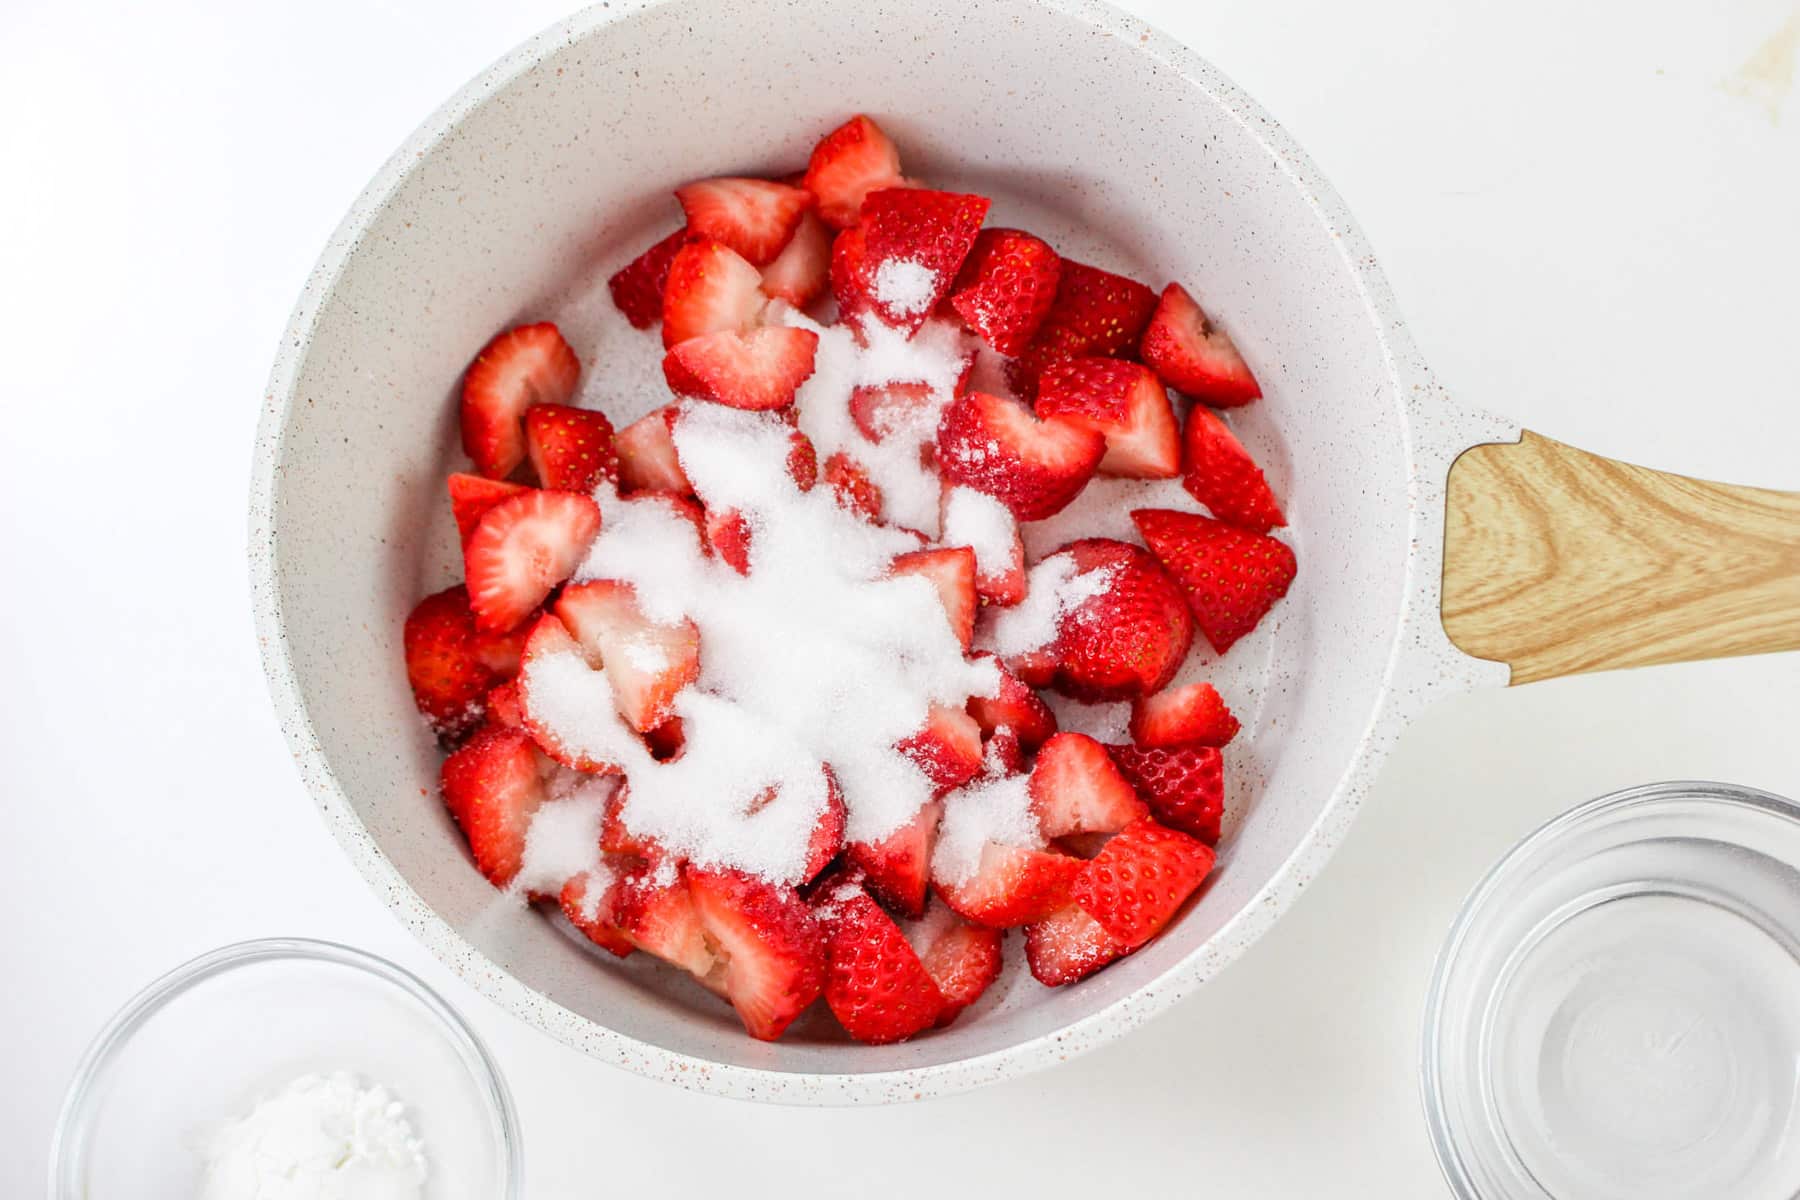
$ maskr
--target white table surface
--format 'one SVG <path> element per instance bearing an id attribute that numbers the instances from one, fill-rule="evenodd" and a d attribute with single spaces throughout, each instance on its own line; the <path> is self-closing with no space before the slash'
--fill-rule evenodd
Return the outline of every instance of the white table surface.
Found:
<path id="1" fill-rule="evenodd" d="M 1344 849 L 1287 918 L 1213 985 L 1129 1038 L 1059 1069 L 961 1097 L 883 1111 L 788 1111 L 690 1095 L 589 1061 L 498 1010 L 417 947 L 351 869 L 304 795 L 271 715 L 252 639 L 244 551 L 248 456 L 269 359 L 305 272 L 354 193 L 418 120 L 480 67 L 562 13 L 563 0 L 315 0 L 306 4 L 4 0 L 0 17 L 0 790 L 4 799 L 0 1015 L 0 1195 L 39 1195 L 54 1113 L 76 1057 L 101 1021 L 142 982 L 188 956 L 236 939 L 298 933 L 359 944 L 417 970 L 466 1012 L 503 1062 L 523 1118 L 532 1198 L 638 1194 L 783 1196 L 1086 1195 L 1111 1180 L 1110 1194 L 1394 1197 L 1442 1194 L 1416 1099 L 1416 1036 L 1431 957 L 1462 894 L 1513 840 L 1564 806 L 1618 786 L 1667 777 L 1719 777 L 1800 796 L 1800 656 L 1785 655 L 1560 681 L 1449 702 L 1408 732 Z M 1694 474 L 1799 488 L 1800 108 L 1775 75 L 1734 90 L 1733 72 L 1799 12 L 1792 0 L 1495 1 L 1137 0 L 1128 4 L 1197 48 L 1263 102 L 1314 155 L 1363 221 L 1426 353 L 1453 392 L 1581 447 Z"/>

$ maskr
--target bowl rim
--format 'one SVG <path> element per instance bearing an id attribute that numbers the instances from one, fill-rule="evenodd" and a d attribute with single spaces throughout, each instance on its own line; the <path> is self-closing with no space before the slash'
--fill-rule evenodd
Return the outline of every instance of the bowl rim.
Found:
<path id="1" fill-rule="evenodd" d="M 979 1055 L 917 1067 L 861 1072 L 786 1071 L 700 1059 L 619 1033 L 565 1007 L 518 980 L 471 945 L 420 898 L 375 844 L 331 771 L 306 710 L 284 636 L 274 526 L 284 432 L 317 314 L 367 230 L 421 157 L 452 135 L 463 118 L 545 58 L 608 26 L 677 0 L 616 0 L 587 7 L 525 41 L 471 80 L 421 123 L 369 181 L 329 239 L 300 293 L 272 368 L 255 442 L 249 508 L 249 561 L 255 626 L 270 692 L 292 756 L 328 827 L 370 885 L 437 957 L 488 998 L 564 1043 L 626 1070 L 700 1092 L 786 1104 L 839 1105 L 898 1102 L 951 1094 L 1051 1066 L 1112 1040 L 1166 1010 L 1230 963 L 1286 910 L 1339 845 L 1405 719 L 1437 696 L 1506 681 L 1507 667 L 1470 658 L 1449 645 L 1437 616 L 1443 469 L 1463 449 L 1478 442 L 1517 439 L 1517 424 L 1450 405 L 1413 344 L 1367 239 L 1341 199 L 1304 151 L 1265 110 L 1203 58 L 1154 26 L 1101 0 L 987 0 L 1073 19 L 1179 76 L 1237 122 L 1311 205 L 1361 296 L 1395 393 L 1408 475 L 1408 540 L 1392 645 L 1366 723 L 1332 790 L 1284 863 L 1212 936 L 1146 985 L 1067 1025 Z"/>
<path id="2" fill-rule="evenodd" d="M 518 1200 L 524 1176 L 522 1138 L 514 1103 L 498 1064 L 480 1037 L 454 1007 L 419 977 L 386 959 L 340 943 L 309 938 L 277 937 L 233 943 L 194 957 L 151 981 L 122 1005 L 92 1039 L 79 1062 L 64 1095 L 53 1135 L 49 1169 L 49 1200 L 77 1200 L 84 1195 L 82 1171 L 96 1091 L 116 1057 L 149 1019 L 198 985 L 231 971 L 272 962 L 291 961 L 324 963 L 359 972 L 408 994 L 434 1017 L 486 1102 L 502 1152 L 507 1185 L 500 1200 Z"/>

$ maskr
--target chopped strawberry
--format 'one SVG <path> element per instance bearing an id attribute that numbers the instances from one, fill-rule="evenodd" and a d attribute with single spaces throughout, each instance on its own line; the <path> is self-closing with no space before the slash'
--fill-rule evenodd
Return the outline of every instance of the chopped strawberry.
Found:
<path id="1" fill-rule="evenodd" d="M 671 761 L 680 756 L 685 747 L 684 725 L 679 717 L 670 717 L 654 728 L 644 733 L 644 740 L 653 757 L 659 761 Z"/>
<path id="2" fill-rule="evenodd" d="M 1124 699 L 1151 693 L 1168 684 L 1191 648 L 1194 623 L 1178 585 L 1151 555 L 1136 545 L 1096 537 L 1075 542 L 1058 552 L 1071 555 L 1081 576 L 1104 571 L 1104 587 L 1061 616 L 1055 645 L 1059 664 L 1055 687 L 1074 698 L 1091 701 Z"/>
<path id="3" fill-rule="evenodd" d="M 855 1040 L 869 1044 L 883 1044 L 902 1040 L 936 1023 L 944 1005 L 939 990 L 900 928 L 851 877 L 839 882 L 827 882 L 813 908 L 826 935 L 825 1001 L 845 1030 Z"/>
<path id="4" fill-rule="evenodd" d="M 713 241 L 693 241 L 680 248 L 670 267 L 663 302 L 663 343 L 667 350 L 689 339 L 711 333 L 742 330 L 754 324 L 768 298 L 760 291 L 761 276 L 757 269 L 729 247 Z"/>
<path id="5" fill-rule="evenodd" d="M 1100 743 L 1082 733 L 1060 732 L 1045 742 L 1038 752 L 1029 781 L 1032 806 L 1045 838 L 1058 838 L 1077 833 L 1115 833 L 1150 812 Z"/>
<path id="6" fill-rule="evenodd" d="M 870 192 L 864 200 L 861 216 L 874 309 L 886 324 L 910 332 L 917 330 L 949 291 L 978 234 L 990 204 L 986 197 L 905 187 L 892 187 Z"/>
<path id="7" fill-rule="evenodd" d="M 940 543 L 949 546 L 964 545 L 990 547 L 1011 542 L 1000 564 L 982 562 L 978 551 L 975 585 L 978 597 L 990 604 L 1009 607 L 1025 599 L 1028 585 L 1023 540 L 1017 520 L 1003 503 L 979 490 L 946 483 L 942 489 L 940 503 Z M 989 558 L 995 557 L 995 550 L 988 549 Z"/>
<path id="8" fill-rule="evenodd" d="M 546 755 L 572 769 L 586 773 L 615 773 L 623 770 L 620 764 L 598 756 L 596 751 L 571 743 L 557 721 L 566 721 L 564 704 L 554 692 L 543 690 L 541 671 L 571 658 L 590 671 L 602 670 L 598 653 L 578 642 L 555 613 L 545 613 L 534 624 L 526 641 L 519 696 L 523 725 Z"/>
<path id="9" fill-rule="evenodd" d="M 979 726 L 964 710 L 933 704 L 930 708 L 925 729 L 899 742 L 898 750 L 920 768 L 942 792 L 956 788 L 974 778 L 981 771 L 983 751 Z"/>
<path id="10" fill-rule="evenodd" d="M 696 895 L 682 877 L 666 878 L 666 869 L 646 864 L 619 878 L 611 897 L 611 916 L 623 935 L 635 946 L 688 972 L 716 990 L 718 958 L 708 940 L 708 927 L 703 921 Z"/>
<path id="11" fill-rule="evenodd" d="M 477 659 L 499 680 L 509 680 L 516 676 L 520 668 L 525 641 L 538 614 L 534 611 L 514 629 L 503 634 L 477 631 L 472 648 Z"/>
<path id="12" fill-rule="evenodd" d="M 1190 746 L 1171 749 L 1148 748 L 1131 745 L 1110 745 L 1107 751 L 1160 823 L 1186 833 L 1212 846 L 1220 837 L 1223 806 L 1222 754 L 1215 748 Z"/>
<path id="13" fill-rule="evenodd" d="M 1077 905 L 1071 903 L 1025 929 L 1025 940 L 1027 960 L 1033 977 L 1046 986 L 1057 987 L 1080 980 L 1130 952 L 1129 948 L 1115 939 L 1096 921 Z"/>
<path id="14" fill-rule="evenodd" d="M 823 934 L 808 908 L 795 891 L 737 871 L 688 868 L 682 872 L 709 940 L 725 963 L 717 979 L 752 1037 L 772 1041 L 822 993 L 826 970 Z"/>
<path id="15" fill-rule="evenodd" d="M 881 520 L 883 498 L 879 487 L 872 482 L 864 468 L 841 450 L 827 459 L 823 472 L 823 481 L 832 491 L 839 506 L 871 523 Z"/>
<path id="16" fill-rule="evenodd" d="M 1021 396 L 1034 396 L 1039 374 L 1050 363 L 1067 358 L 1092 355 L 1116 356 L 1135 346 L 1157 303 L 1156 293 L 1131 279 L 1064 258 L 1055 300 L 1032 340 L 1011 364 L 1008 377 Z"/>
<path id="17" fill-rule="evenodd" d="M 972 643 L 977 601 L 975 586 L 975 555 L 967 546 L 916 551 L 903 554 L 894 559 L 890 571 L 895 576 L 921 576 L 931 583 L 937 594 L 952 632 L 967 652 Z"/>
<path id="18" fill-rule="evenodd" d="M 1145 817 L 1120 830 L 1093 860 L 1086 863 L 1071 890 L 1071 897 L 1117 941 L 1131 948 L 1140 946 L 1160 931 L 1211 871 L 1216 856 L 1209 845 Z"/>
<path id="19" fill-rule="evenodd" d="M 571 924 L 597 945 L 621 958 L 629 956 L 636 948 L 612 920 L 610 897 L 616 883 L 592 872 L 583 872 L 566 881 L 559 898 L 560 907 Z M 599 894 L 590 894 L 597 887 Z"/>
<path id="20" fill-rule="evenodd" d="M 851 415 L 858 428 L 869 441 L 879 443 L 898 432 L 911 429 L 928 420 L 932 409 L 933 388 L 924 382 L 891 382 L 859 386 L 851 394 L 849 405 Z"/>
<path id="21" fill-rule="evenodd" d="M 872 191 L 901 184 L 900 158 L 893 144 L 871 118 L 859 114 L 823 138 L 813 149 L 804 179 L 804 187 L 816 197 L 819 215 L 834 228 L 841 229 L 856 225 L 865 196 Z"/>
<path id="22" fill-rule="evenodd" d="M 692 182 L 674 192 L 686 215 L 688 229 L 693 235 L 725 245 L 756 267 L 770 263 L 791 240 L 805 212 L 814 204 L 812 195 L 803 189 L 760 179 L 723 177 Z"/>
<path id="23" fill-rule="evenodd" d="M 969 328 L 1000 354 L 1014 356 L 1025 348 L 1052 307 L 1061 273 L 1061 259 L 1044 240 L 1015 229 L 994 228 L 981 231 L 949 296 L 949 304 Z"/>
<path id="24" fill-rule="evenodd" d="M 786 327 L 768 327 L 745 331 L 721 331 L 692 338 L 675 345 L 664 357 L 663 368 L 668 384 L 676 394 L 714 402 L 743 410 L 762 411 L 785 407 L 793 402 L 797 389 L 813 372 L 819 335 L 810 330 Z"/>
<path id="25" fill-rule="evenodd" d="M 832 242 L 831 230 L 812 211 L 803 213 L 792 237 L 780 253 L 761 270 L 761 289 L 766 295 L 783 300 L 796 308 L 804 308 L 823 294 L 828 284 Z"/>
<path id="26" fill-rule="evenodd" d="M 809 839 L 807 856 L 801 880 L 803 884 L 817 878 L 845 848 L 844 834 L 847 821 L 847 810 L 842 793 L 834 774 L 828 766 L 824 768 L 828 788 L 826 805 Z"/>
<path id="27" fill-rule="evenodd" d="M 649 620 L 638 606 L 632 585 L 606 580 L 595 580 L 568 586 L 556 604 L 556 614 L 590 658 L 599 658 L 619 712 L 633 728 L 643 734 L 663 723 L 678 692 L 699 676 L 699 631 L 690 620 L 669 626 Z"/>
<path id="28" fill-rule="evenodd" d="M 859 225 L 845 230 L 835 238 L 832 248 L 829 275 L 830 288 L 839 309 L 840 319 L 847 320 L 867 311 L 872 303 L 873 280 L 867 253 L 865 232 Z"/>
<path id="29" fill-rule="evenodd" d="M 865 873 L 867 887 L 884 902 L 904 914 L 917 916 L 924 911 L 929 872 L 929 865 L 942 808 L 942 802 L 933 801 L 924 805 L 907 824 L 878 842 L 850 842 L 846 848 L 846 859 Z"/>
<path id="30" fill-rule="evenodd" d="M 1130 514 L 1146 544 L 1185 590 L 1196 622 L 1214 648 L 1221 654 L 1256 626 L 1273 605 L 1285 595 L 1297 570 L 1293 550 L 1272 537 L 1237 528 L 1199 515 L 1159 509 L 1141 509 Z"/>
<path id="31" fill-rule="evenodd" d="M 545 321 L 508 330 L 495 337 L 481 351 L 465 373 L 461 401 L 461 432 L 463 448 L 481 475 L 501 479 L 513 471 L 527 454 L 522 422 L 526 409 L 538 403 L 565 404 L 573 394 L 579 380 L 580 362 L 555 325 Z"/>
<path id="32" fill-rule="evenodd" d="M 1072 501 L 1092 477 L 1106 448 L 1102 435 L 1062 417 L 1038 418 L 1017 400 L 970 391 L 945 406 L 937 432 L 936 452 L 939 471 L 946 481 L 979 489 L 1001 500 L 1020 521 L 1042 519 L 1055 514 Z"/>
<path id="33" fill-rule="evenodd" d="M 1209 409 L 1198 404 L 1190 410 L 1185 433 L 1185 490 L 1208 508 L 1216 519 L 1258 533 L 1266 533 L 1273 527 L 1286 525 L 1285 518 L 1260 469 L 1223 420 Z"/>
<path id="34" fill-rule="evenodd" d="M 1069 902 L 1069 891 L 1083 867 L 1082 861 L 1053 851 L 1042 851 L 990 842 L 983 849 L 976 875 L 958 884 L 940 878 L 933 881 L 939 895 L 949 907 L 967 919 L 994 928 L 1010 928 L 1040 920 Z"/>
<path id="35" fill-rule="evenodd" d="M 1142 365 L 1105 357 L 1084 356 L 1050 363 L 1040 376 L 1036 412 L 1041 416 L 1063 416 L 1103 435 L 1107 448 L 1098 468 L 1100 474 L 1141 479 L 1174 478 L 1181 470 L 1181 439 L 1167 391 L 1155 374 Z"/>
<path id="36" fill-rule="evenodd" d="M 467 744 L 444 760 L 441 781 L 445 804 L 466 836 L 477 867 L 497 887 L 507 886 L 522 864 L 526 835 L 533 815 L 546 796 L 543 780 L 544 762 L 530 737 L 520 731 L 491 726 L 481 729 Z"/>
<path id="37" fill-rule="evenodd" d="M 652 412 L 627 426 L 616 435 L 620 485 L 627 490 L 642 490 L 684 495 L 692 492 L 692 486 L 680 466 L 671 430 L 680 410 L 674 406 L 668 406 Z"/>
<path id="38" fill-rule="evenodd" d="M 488 694 L 498 679 L 482 660 L 477 649 L 478 636 L 466 589 L 458 585 L 424 598 L 407 617 L 403 629 L 403 646 L 406 669 L 417 707 L 435 732 L 449 740 L 459 738 L 483 722 Z"/>
<path id="39" fill-rule="evenodd" d="M 618 468 L 612 424 L 604 414 L 594 410 L 542 403 L 527 410 L 524 418 L 529 458 L 543 488 L 589 493 L 602 479 L 617 480 Z"/>
<path id="40" fill-rule="evenodd" d="M 1202 682 L 1171 689 L 1133 700 L 1129 731 L 1136 745 L 1153 748 L 1169 748 L 1184 745 L 1221 747 L 1229 743 L 1239 731 L 1240 724 L 1211 684 Z"/>
<path id="41" fill-rule="evenodd" d="M 818 476 L 818 461 L 815 447 L 807 435 L 797 429 L 789 434 L 790 448 L 786 463 L 789 474 L 801 492 L 810 491 L 816 484 Z"/>
<path id="42" fill-rule="evenodd" d="M 970 697 L 968 710 L 984 734 L 990 735 L 1002 727 L 1010 729 L 1025 750 L 1034 750 L 1058 731 L 1056 715 L 1036 692 L 1020 680 L 991 654 L 982 653 L 974 657 L 992 659 L 999 676 L 999 687 L 993 697 Z"/>
<path id="43" fill-rule="evenodd" d="M 602 524 L 599 507 L 588 496 L 566 491 L 533 490 L 496 504 L 484 514 L 464 548 L 465 577 L 478 630 L 501 633 L 517 627 L 579 564 Z"/>
<path id="44" fill-rule="evenodd" d="M 622 782 L 618 789 L 608 799 L 603 810 L 600 845 L 603 853 L 622 855 L 658 862 L 667 856 L 663 847 L 653 839 L 636 834 L 625 825 L 622 814 L 629 792 L 629 782 Z"/>
<path id="45" fill-rule="evenodd" d="M 742 576 L 748 576 L 750 569 L 750 546 L 752 534 L 748 522 L 740 510 L 734 508 L 721 510 L 705 510 L 705 531 L 706 542 L 712 553 Z"/>
<path id="46" fill-rule="evenodd" d="M 1142 358 L 1166 383 L 1194 399 L 1216 407 L 1231 407 L 1246 404 L 1261 396 L 1260 387 L 1229 336 L 1214 325 L 1181 285 L 1172 282 L 1164 291 L 1143 335 L 1140 350 Z"/>
<path id="47" fill-rule="evenodd" d="M 528 486 L 466 473 L 452 473 L 448 478 L 448 489 L 454 519 L 458 529 L 461 542 L 465 545 L 485 512 L 501 501 L 531 490 Z"/>
<path id="48" fill-rule="evenodd" d="M 940 1028 L 949 1025 L 963 1009 L 974 1003 L 999 976 L 1002 966 L 1002 931 L 964 921 L 943 905 L 935 905 L 918 925 L 907 930 L 908 938 L 918 952 L 920 961 L 936 986 L 943 1002 L 935 1024 Z"/>
<path id="49" fill-rule="evenodd" d="M 663 238 L 609 278 L 608 285 L 614 304 L 634 327 L 645 330 L 653 326 L 662 318 L 665 289 L 671 264 L 681 247 L 691 240 L 691 233 L 684 227 Z"/>
<path id="50" fill-rule="evenodd" d="M 526 729 L 517 679 L 510 679 L 490 690 L 485 701 L 488 723 L 507 728 Z"/>
<path id="51" fill-rule="evenodd" d="M 983 752 L 983 774 L 991 778 L 1009 778 L 1023 773 L 1025 766 L 1025 752 L 1016 734 L 1008 727 L 1001 726 L 990 733 L 984 733 Z"/>

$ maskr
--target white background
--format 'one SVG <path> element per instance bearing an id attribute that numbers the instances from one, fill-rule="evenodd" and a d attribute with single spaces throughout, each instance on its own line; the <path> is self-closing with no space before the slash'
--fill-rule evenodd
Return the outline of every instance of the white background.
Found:
<path id="1" fill-rule="evenodd" d="M 1673 776 L 1721 777 L 1800 796 L 1800 655 L 1574 679 L 1450 702 L 1410 730 L 1338 858 L 1273 932 L 1204 992 L 1125 1040 L 1060 1069 L 962 1097 L 885 1111 L 787 1111 L 689 1095 L 588 1061 L 501 1012 L 427 957 L 353 873 L 302 793 L 267 704 L 251 631 L 243 545 L 250 442 L 274 345 L 312 259 L 362 183 L 423 116 L 483 65 L 563 13 L 563 0 L 321 0 L 292 4 L 0 1 L 0 768 L 1 836 L 0 1195 L 39 1195 L 54 1112 L 75 1059 L 102 1019 L 154 973 L 229 940 L 289 933 L 346 940 L 416 969 L 466 1011 L 503 1062 L 523 1117 L 532 1196 L 744 1194 L 1015 1195 L 1434 1196 L 1442 1190 L 1418 1114 L 1415 1043 L 1430 959 L 1461 895 L 1510 842 L 1559 809 L 1613 787 Z M 1791 0 L 1508 0 L 1497 2 L 1287 0 L 1128 2 L 1209 57 L 1288 125 L 1361 217 L 1427 356 L 1457 395 L 1585 448 L 1694 474 L 1800 488 L 1800 105 L 1771 83 L 1760 100 L 1726 86 L 1738 65 L 1800 12 Z"/>

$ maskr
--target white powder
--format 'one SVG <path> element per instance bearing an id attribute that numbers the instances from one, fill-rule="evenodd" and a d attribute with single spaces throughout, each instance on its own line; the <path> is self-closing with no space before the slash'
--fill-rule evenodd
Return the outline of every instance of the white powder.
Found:
<path id="1" fill-rule="evenodd" d="M 1038 822 L 1032 811 L 1028 774 L 1001 778 L 988 776 L 947 796 L 931 863 L 931 877 L 952 885 L 966 884 L 978 871 L 983 850 L 989 842 L 1034 849 L 1044 846 Z"/>
<path id="2" fill-rule="evenodd" d="M 890 312 L 911 316 L 921 313 L 932 303 L 939 281 L 938 273 L 916 260 L 895 258 L 884 260 L 877 268 L 873 283 L 873 297 Z"/>
<path id="3" fill-rule="evenodd" d="M 1002 575 L 1011 568 L 1019 540 L 1018 525 L 1010 510 L 997 498 L 973 488 L 957 486 L 945 492 L 942 514 L 941 543 L 947 546 L 966 546 L 972 549 L 976 558 L 978 572 L 983 575 Z"/>
<path id="4" fill-rule="evenodd" d="M 1072 555 L 1059 552 L 1038 562 L 1027 574 L 1027 594 L 1019 604 L 1008 608 L 986 607 L 978 624 L 975 645 L 992 651 L 1004 659 L 1030 653 L 1050 644 L 1058 635 L 1058 627 L 1064 616 L 1092 597 L 1104 592 L 1111 582 L 1113 571 L 1108 567 L 1079 572 Z"/>
<path id="5" fill-rule="evenodd" d="M 205 1167 L 201 1200 L 418 1200 L 428 1173 L 423 1146 L 406 1117 L 404 1106 L 379 1084 L 365 1088 L 347 1071 L 325 1075 L 305 1074 L 257 1104 L 249 1114 L 214 1130 L 204 1143 Z"/>
<path id="6" fill-rule="evenodd" d="M 591 776 L 572 771 L 559 771 L 550 784 L 550 798 L 536 809 L 528 828 L 521 867 L 508 889 L 517 894 L 558 895 L 566 881 L 585 872 L 604 872 L 598 845 L 605 806 L 618 785 L 616 778 Z M 589 895 L 596 900 L 605 887 L 589 885 Z"/>

